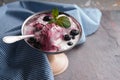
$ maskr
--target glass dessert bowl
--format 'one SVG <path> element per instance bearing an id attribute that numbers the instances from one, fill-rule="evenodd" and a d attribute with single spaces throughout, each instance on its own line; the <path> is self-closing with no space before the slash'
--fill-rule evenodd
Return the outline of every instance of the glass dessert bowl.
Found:
<path id="1" fill-rule="evenodd" d="M 73 17 L 68 14 L 62 12 L 58 12 L 58 10 L 51 10 L 53 11 L 49 11 L 39 12 L 34 14 L 26 19 L 22 26 L 21 33 L 22 31 L 22 35 L 34 35 L 34 37 L 24 39 L 27 44 L 33 48 L 37 49 L 38 50 L 48 54 L 48 59 L 49 61 L 54 75 L 57 75 L 63 72 L 67 69 L 68 65 L 69 62 L 67 57 L 63 52 L 71 49 L 77 44 L 80 39 L 82 34 L 82 30 L 81 26 L 77 20 Z M 54 54 L 56 53 L 62 53 L 60 54 Z"/>
<path id="2" fill-rule="evenodd" d="M 33 48 L 34 48 L 40 51 L 47 53 L 59 53 L 72 49 L 77 43 L 80 39 L 82 34 L 82 31 L 81 26 L 77 20 L 73 17 L 65 13 L 61 12 L 59 12 L 58 17 L 57 15 L 56 19 L 60 19 L 59 20 L 55 22 L 53 18 L 54 16 L 52 15 L 52 11 L 46 11 L 42 12 L 39 12 L 34 14 L 26 19 L 22 26 L 22 35 L 29 35 L 33 34 L 36 36 L 29 38 L 25 39 L 25 42 Z M 62 22 L 57 24 L 57 22 L 60 22 L 60 21 Z M 67 25 L 67 27 L 64 27 L 65 24 L 65 26 Z M 63 18 L 66 17 L 65 19 Z M 65 21 L 68 20 L 70 21 Z M 68 23 L 70 24 L 66 24 L 67 23 Z M 63 19 L 63 23 L 62 21 Z M 64 24 L 61 24 L 62 23 Z"/>

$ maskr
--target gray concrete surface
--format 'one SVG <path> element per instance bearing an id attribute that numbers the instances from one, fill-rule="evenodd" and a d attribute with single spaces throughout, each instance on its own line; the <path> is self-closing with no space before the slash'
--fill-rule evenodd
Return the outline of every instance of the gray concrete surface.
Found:
<path id="1" fill-rule="evenodd" d="M 46 1 L 51 2 L 51 1 L 55 2 L 64 3 L 69 3 L 76 4 L 81 7 L 94 7 L 98 8 L 102 10 L 120 10 L 120 0 L 43 0 Z M 14 1 L 18 1 L 16 0 L 4 0 L 5 3 L 9 3 Z M 0 5 L 2 5 L 2 0 L 0 0 Z M 35 1 L 39 1 L 41 0 L 37 0 Z"/>

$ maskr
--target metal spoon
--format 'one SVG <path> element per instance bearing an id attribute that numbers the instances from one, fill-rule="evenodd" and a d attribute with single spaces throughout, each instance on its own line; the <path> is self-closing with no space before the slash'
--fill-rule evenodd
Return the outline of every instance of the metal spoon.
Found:
<path id="1" fill-rule="evenodd" d="M 34 37 L 36 35 L 31 34 L 33 35 L 27 35 L 15 36 L 6 36 L 3 38 L 3 42 L 7 43 L 10 44 L 8 43 L 13 43 L 20 40 L 27 38 Z"/>

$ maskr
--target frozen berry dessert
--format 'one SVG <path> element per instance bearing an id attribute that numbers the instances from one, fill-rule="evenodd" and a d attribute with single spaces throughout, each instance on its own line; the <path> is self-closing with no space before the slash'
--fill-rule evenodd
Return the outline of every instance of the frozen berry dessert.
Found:
<path id="1" fill-rule="evenodd" d="M 23 27 L 23 35 L 27 35 L 34 34 L 35 36 L 24 40 L 33 47 L 45 52 L 60 52 L 70 49 L 74 46 L 76 45 L 76 44 L 79 40 L 81 36 L 81 28 L 79 23 L 71 16 L 65 13 L 59 12 L 58 9 L 53 9 L 52 11 L 44 12 L 35 14 L 31 16 L 24 22 Z"/>

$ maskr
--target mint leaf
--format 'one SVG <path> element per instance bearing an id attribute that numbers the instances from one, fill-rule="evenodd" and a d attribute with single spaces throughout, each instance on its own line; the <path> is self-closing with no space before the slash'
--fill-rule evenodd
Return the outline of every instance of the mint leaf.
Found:
<path id="1" fill-rule="evenodd" d="M 69 28 L 71 25 L 71 24 L 68 17 L 64 16 L 60 17 L 56 20 L 56 23 L 60 26 L 65 28 Z"/>
<path id="2" fill-rule="evenodd" d="M 50 20 L 49 23 L 49 24 L 54 23 L 56 23 L 56 20 L 54 18 Z"/>
<path id="3" fill-rule="evenodd" d="M 61 27 L 68 28 L 72 25 L 71 24 L 68 17 L 64 16 L 57 18 L 59 16 L 59 12 L 58 8 L 54 8 L 53 10 L 52 8 L 52 13 L 51 13 L 53 18 L 49 21 L 49 25 L 50 23 L 54 23 L 60 26 Z"/>
<path id="4" fill-rule="evenodd" d="M 56 20 L 56 18 L 59 14 L 59 12 L 58 8 L 54 8 L 52 11 L 52 15 L 54 19 L 55 18 Z"/>

